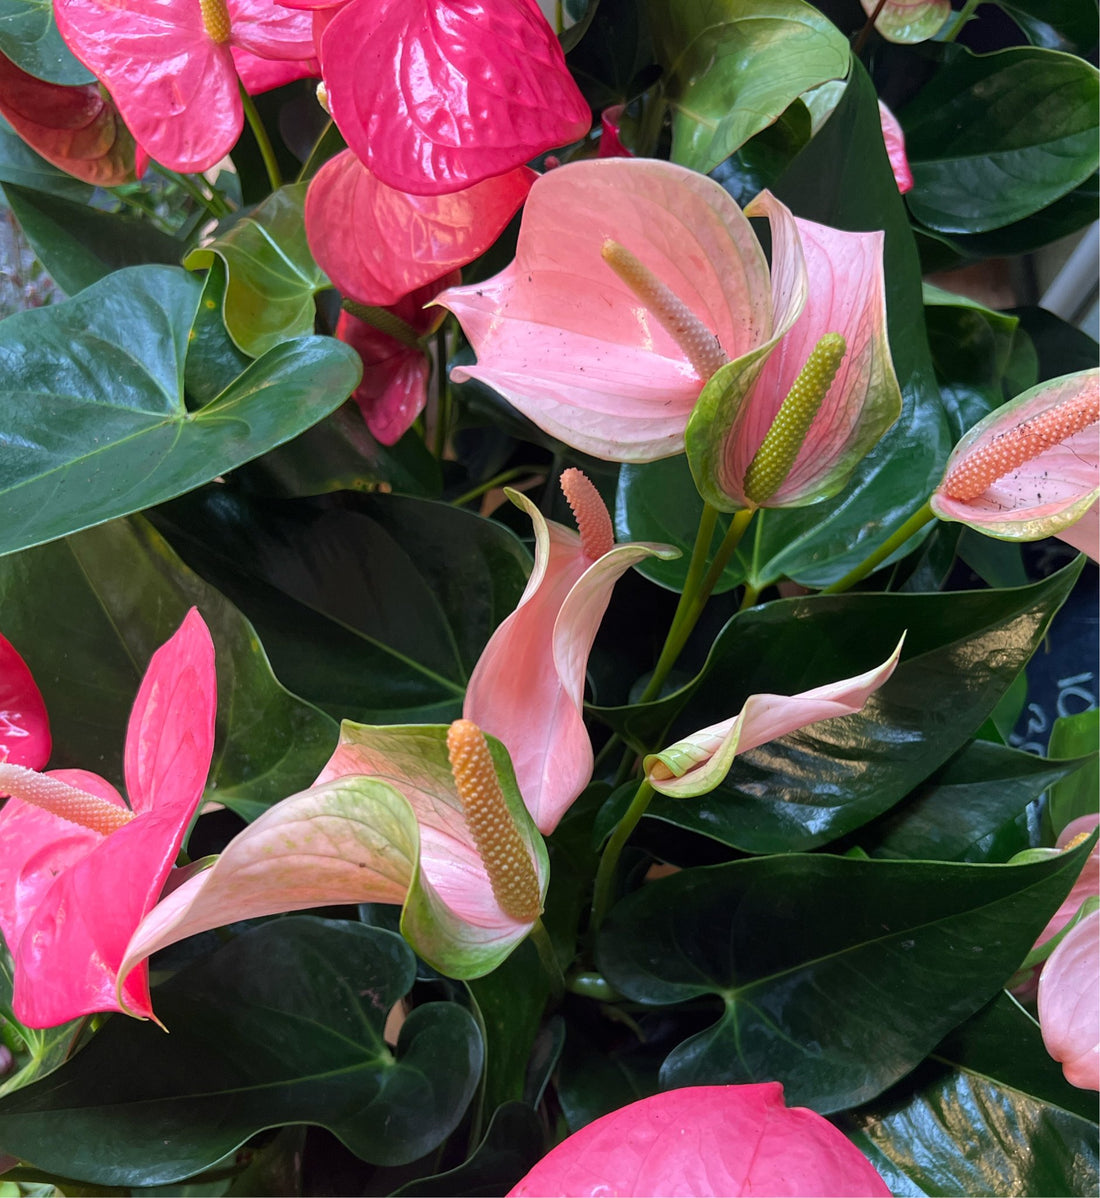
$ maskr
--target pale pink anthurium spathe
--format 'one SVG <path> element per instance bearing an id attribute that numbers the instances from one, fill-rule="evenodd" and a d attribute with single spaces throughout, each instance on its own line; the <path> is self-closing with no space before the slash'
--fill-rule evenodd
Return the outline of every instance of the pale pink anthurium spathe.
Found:
<path id="1" fill-rule="evenodd" d="M 314 58 L 311 14 L 286 8 L 272 0 L 128 0 L 124 5 L 111 0 L 56 0 L 54 11 L 59 31 L 69 48 L 109 91 L 130 131 L 146 153 L 163 166 L 186 173 L 210 169 L 232 150 L 244 124 L 233 51 L 274 60 L 295 62 Z"/>
<path id="2" fill-rule="evenodd" d="M 1044 1043 L 1051 1056 L 1061 1063 L 1067 1081 L 1080 1088 L 1100 1090 L 1100 909 L 1085 916 L 1070 929 L 1044 964 L 1039 980 L 1037 1001 L 1039 1022 Z"/>
<path id="3" fill-rule="evenodd" d="M 659 792 L 674 797 L 695 797 L 709 792 L 722 782 L 729 771 L 735 756 L 819 721 L 860 712 L 869 699 L 891 676 L 896 668 L 904 641 L 904 635 L 891 656 L 880 665 L 864 673 L 791 696 L 760 694 L 750 696 L 738 714 L 717 724 L 701 729 L 660 752 L 646 757 L 643 762 L 647 780 Z"/>
<path id="4" fill-rule="evenodd" d="M 885 0 L 884 4 L 876 0 L 860 0 L 867 17 L 875 16 L 875 29 L 888 41 L 904 44 L 913 44 L 928 40 L 937 34 L 951 15 L 951 0 Z"/>
<path id="5" fill-rule="evenodd" d="M 477 354 L 477 364 L 452 371 L 455 381 L 474 377 L 494 388 L 545 431 L 579 450 L 616 462 L 649 462 L 687 450 L 703 498 L 725 511 L 752 505 L 743 494 L 742 478 L 792 384 L 821 336 L 839 332 L 847 341 L 844 356 L 787 476 L 767 502 L 770 507 L 815 500 L 840 489 L 856 464 L 898 416 L 901 401 L 886 342 L 881 233 L 848 233 L 796 218 L 766 192 L 747 211 L 772 222 L 772 271 L 745 215 L 718 183 L 672 163 L 640 159 L 607 159 L 566 164 L 537 180 L 525 205 L 515 261 L 492 280 L 443 292 L 437 302 L 456 314 Z M 645 274 L 628 283 L 609 262 L 619 246 Z"/>
<path id="6" fill-rule="evenodd" d="M 524 200 L 537 176 L 524 165 L 449 195 L 417 196 L 387 186 L 368 170 L 351 151 L 344 151 L 327 161 L 310 183 L 305 203 L 305 225 L 311 253 L 341 294 L 362 304 L 387 306 L 399 303 L 409 293 L 472 261 L 490 247 Z"/>
<path id="7" fill-rule="evenodd" d="M 531 517 L 535 536 L 535 564 L 517 609 L 500 624 L 483 651 L 468 683 L 463 714 L 503 742 L 509 751 L 523 799 L 540 831 L 548 835 L 591 779 L 594 755 L 582 713 L 587 660 L 616 582 L 629 569 L 650 556 L 665 559 L 678 556 L 678 550 L 666 545 L 643 543 L 615 544 L 610 517 L 594 485 L 577 469 L 565 470 L 560 482 L 577 519 L 579 533 L 546 519 L 524 495 L 508 491 L 509 497 Z"/>
<path id="8" fill-rule="evenodd" d="M 526 0 L 482 0 L 474 6 L 462 0 L 352 0 L 339 9 L 321 36 L 320 55 L 331 114 L 347 143 L 375 177 L 395 189 L 419 195 L 438 195 L 460 190 L 518 167 L 544 151 L 585 137 L 590 129 L 591 113 L 567 67 L 560 44 L 536 5 Z"/>
<path id="9" fill-rule="evenodd" d="M 912 189 L 914 181 L 907 156 L 904 133 L 900 124 L 893 112 L 880 100 L 878 104 L 882 132 L 887 154 L 899 193 L 904 194 Z"/>
<path id="10" fill-rule="evenodd" d="M 773 1198 L 853 1197 L 889 1198 L 890 1189 L 860 1151 L 833 1125 L 812 1110 L 786 1107 L 780 1082 L 691 1087 L 660 1092 L 596 1119 L 556 1146 L 510 1191 L 509 1198 L 607 1198 L 643 1198 L 654 1195 L 674 1195 L 678 1198 L 733 1198 L 752 1195 Z"/>
<path id="11" fill-rule="evenodd" d="M 472 835 L 449 761 L 446 726 L 366 726 L 344 722 L 336 750 L 312 788 L 277 803 L 235 837 L 211 866 L 173 889 L 147 916 L 130 941 L 121 976 L 157 949 L 204 930 L 242 919 L 327 905 L 372 902 L 402 905 L 401 932 L 421 957 L 447 976 L 469 978 L 491 972 L 530 932 L 538 912 L 519 918 L 504 910 Z M 498 742 L 486 737 L 503 800 L 533 871 L 539 907 L 550 874 L 546 848 L 521 801 L 506 751 Z"/>
<path id="12" fill-rule="evenodd" d="M 1100 492 L 1100 371 L 1094 369 L 1063 376 L 1040 384 L 990 413 L 963 436 L 948 459 L 944 477 L 929 501 L 932 510 L 941 520 L 958 521 L 998 539 L 1026 541 L 1057 535 L 1093 557 L 1098 558 L 1096 505 Z"/>
<path id="13" fill-rule="evenodd" d="M 0 634 L 0 763 L 8 763 L 34 770 L 41 770 L 49 759 L 52 743 L 46 706 L 40 691 L 26 663 L 10 642 Z"/>
<path id="14" fill-rule="evenodd" d="M 130 807 L 108 781 L 86 770 L 66 769 L 43 774 L 0 763 L 0 793 L 11 794 L 0 813 L 0 928 L 14 960 L 14 1013 L 28 1027 L 49 1027 L 91 1012 L 117 1010 L 152 1018 L 147 969 L 132 972 L 116 995 L 119 966 L 132 933 L 160 896 L 204 790 L 213 750 L 216 701 L 215 649 L 199 613 L 192 608 L 175 634 L 152 656 L 131 712 L 125 745 L 124 772 Z"/>

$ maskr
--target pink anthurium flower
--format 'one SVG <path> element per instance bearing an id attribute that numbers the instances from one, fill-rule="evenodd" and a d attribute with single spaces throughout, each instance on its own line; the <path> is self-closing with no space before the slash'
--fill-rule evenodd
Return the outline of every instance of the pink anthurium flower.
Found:
<path id="1" fill-rule="evenodd" d="M 777 1198 L 870 1196 L 889 1198 L 890 1190 L 861 1152 L 825 1118 L 805 1108 L 787 1108 L 779 1082 L 757 1084 L 691 1087 L 666 1091 L 635 1102 L 591 1122 L 556 1146 L 510 1192 L 509 1198 L 564 1196 L 580 1198 L 614 1195 L 632 1198 L 655 1195 L 675 1195 L 679 1198 L 732 1198 L 743 1195 L 765 1195 Z"/>
<path id="2" fill-rule="evenodd" d="M 486 646 L 468 683 L 463 714 L 500 739 L 509 751 L 524 802 L 542 833 L 549 834 L 592 777 L 593 751 L 583 720 L 583 697 L 588 656 L 617 580 L 630 568 L 648 557 L 670 558 L 679 554 L 669 546 L 641 543 L 615 545 L 610 517 L 594 485 L 577 469 L 565 470 L 560 482 L 577 519 L 579 534 L 546 519 L 526 497 L 509 491 L 511 499 L 531 516 L 535 535 L 535 565 L 516 610 L 502 622 Z"/>
<path id="3" fill-rule="evenodd" d="M 931 509 L 941 519 L 961 522 L 990 536 L 1007 540 L 1034 540 L 1053 535 L 1063 536 L 1077 521 L 1087 519 L 1075 545 L 1096 557 L 1094 509 L 1100 493 L 1100 372 L 1094 369 L 1056 378 L 1033 388 L 989 414 L 965 434 L 949 457 L 944 477 L 930 500 Z"/>
<path id="4" fill-rule="evenodd" d="M 475 977 L 491 971 L 528 935 L 539 916 L 548 880 L 547 852 L 524 807 L 505 751 L 465 720 L 451 726 L 371 727 L 344 722 L 337 749 L 312 788 L 276 804 L 231 841 L 212 867 L 188 879 L 166 896 L 141 924 L 130 943 L 120 977 L 157 949 L 203 930 L 241 919 L 332 904 L 375 902 L 403 905 L 401 931 L 419 955 L 440 971 L 454 977 Z M 495 820 L 499 829 L 484 831 Z"/>
<path id="5" fill-rule="evenodd" d="M 51 749 L 51 737 L 46 707 L 40 691 L 23 659 L 8 640 L 0 634 L 0 763 L 8 763 L 39 771 L 48 761 Z"/>
<path id="6" fill-rule="evenodd" d="M 119 967 L 132 932 L 159 897 L 201 797 L 212 757 L 216 700 L 214 651 L 208 630 L 194 608 L 171 639 L 153 655 L 138 693 L 128 726 L 124 765 L 130 808 L 109 782 L 85 770 L 62 770 L 41 774 L 9 764 L 0 765 L 0 792 L 11 794 L 0 815 L 0 928 L 14 960 L 14 1012 L 29 1027 L 52 1026 L 90 1012 L 120 1009 L 151 1018 L 147 970 L 130 974 L 116 999 Z"/>
<path id="7" fill-rule="evenodd" d="M 951 0 L 887 0 L 881 5 L 878 0 L 860 0 L 864 10 L 869 17 L 875 14 L 875 28 L 888 41 L 905 44 L 918 43 L 932 38 L 943 26 L 951 14 Z"/>
<path id="8" fill-rule="evenodd" d="M 688 449 L 703 498 L 723 509 L 756 505 L 745 493 L 744 475 L 774 421 L 777 411 L 823 334 L 839 334 L 844 346 L 833 376 L 810 388 L 818 405 L 783 477 L 761 502 L 770 506 L 809 502 L 835 492 L 900 411 L 900 396 L 886 344 L 881 233 L 847 233 L 797 219 L 766 192 L 747 211 L 772 221 L 772 271 L 745 215 L 716 182 L 673 164 L 643 159 L 610 159 L 571 163 L 538 179 L 525 206 L 515 262 L 487 283 L 447 290 L 437 301 L 457 315 L 478 355 L 477 365 L 454 370 L 456 381 L 472 377 L 491 385 L 544 430 L 584 452 L 615 461 L 648 462 Z"/>
<path id="9" fill-rule="evenodd" d="M 912 189 L 914 181 L 908 161 L 903 130 L 897 119 L 889 108 L 880 100 L 878 106 L 884 142 L 891 167 L 899 193 L 904 194 Z"/>
<path id="10" fill-rule="evenodd" d="M 43 81 L 28 74 L 0 54 L 0 113 L 25 142 L 49 162 L 77 178 L 96 186 L 113 187 L 135 178 L 135 143 L 110 99 L 102 95 L 98 85 L 64 86 Z"/>
<path id="11" fill-rule="evenodd" d="M 522 166 L 452 194 L 436 196 L 413 195 L 388 187 L 372 174 L 350 150 L 329 159 L 310 183 L 305 204 L 306 231 L 313 256 L 340 293 L 360 303 L 386 306 L 400 303 L 405 296 L 466 264 L 488 249 L 525 199 L 536 176 L 534 172 Z"/>
<path id="12" fill-rule="evenodd" d="M 658 792 L 675 797 L 695 797 L 712 791 L 727 775 L 735 756 L 810 724 L 860 711 L 870 696 L 888 680 L 896 668 L 904 640 L 904 636 L 886 662 L 865 673 L 792 696 L 762 694 L 750 696 L 737 716 L 702 729 L 659 753 L 647 756 L 643 762 L 647 780 Z"/>
<path id="13" fill-rule="evenodd" d="M 601 114 L 601 132 L 597 154 L 598 158 L 634 157 L 630 150 L 625 147 L 620 138 L 620 125 L 625 106 L 621 104 L 605 108 Z"/>
<path id="14" fill-rule="evenodd" d="M 277 61 L 314 59 L 311 14 L 287 9 L 271 0 L 132 0 L 121 6 L 113 0 L 57 0 L 54 9 L 59 32 L 73 53 L 108 89 L 133 136 L 153 159 L 171 169 L 186 172 L 207 170 L 233 149 L 244 123 L 232 48 Z"/>
<path id="15" fill-rule="evenodd" d="M 459 191 L 520 166 L 542 151 L 580 139 L 589 132 L 591 113 L 565 64 L 560 44 L 536 5 L 524 0 L 483 0 L 474 7 L 460 0 L 353 0 L 338 10 L 321 39 L 321 58 L 331 114 L 348 144 L 373 174 L 393 189 L 421 195 L 436 195 Z"/>
<path id="16" fill-rule="evenodd" d="M 1080 1088 L 1100 1090 L 1100 911 L 1093 911 L 1071 928 L 1043 966 L 1038 985 L 1038 1014 L 1043 1041 L 1050 1055 L 1061 1063 L 1067 1081 Z"/>
<path id="17" fill-rule="evenodd" d="M 442 310 L 425 306 L 442 287 L 456 283 L 460 277 L 457 271 L 446 278 L 418 289 L 388 308 L 366 310 L 375 322 L 371 324 L 348 311 L 341 312 L 335 335 L 358 352 L 363 362 L 363 378 L 351 397 L 358 404 L 370 433 L 383 444 L 392 445 L 404 434 L 425 406 L 432 364 L 420 341 L 437 329 L 443 318 Z"/>

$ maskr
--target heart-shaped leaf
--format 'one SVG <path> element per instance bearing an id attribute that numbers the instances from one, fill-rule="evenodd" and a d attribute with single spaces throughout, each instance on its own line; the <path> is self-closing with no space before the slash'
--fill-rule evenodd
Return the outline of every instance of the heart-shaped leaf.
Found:
<path id="1" fill-rule="evenodd" d="M 1082 59 L 1050 50 L 1017 47 L 981 56 L 959 48 L 938 75 L 901 114 L 915 186 L 905 198 L 913 215 L 929 228 L 949 233 L 977 233 L 1014 223 L 1049 205 L 1086 180 L 1097 169 L 1100 81 L 1096 69 Z"/>
<path id="2" fill-rule="evenodd" d="M 269 804 L 311 784 L 333 749 L 338 729 L 326 715 L 286 691 L 274 676 L 252 628 L 231 603 L 186 567 L 148 523 L 137 517 L 106 524 L 65 539 L 0 559 L 0 625 L 19 640 L 45 698 L 54 736 L 52 767 L 93 769 L 122 785 L 122 749 L 131 705 L 143 672 L 141 666 L 172 632 L 192 605 L 199 607 L 215 641 L 218 682 L 217 745 L 206 794 L 251 818 Z"/>
<path id="3" fill-rule="evenodd" d="M 847 73 L 850 60 L 847 40 L 822 14 L 800 0 L 765 0 L 749 6 L 739 0 L 721 0 L 708 4 L 670 5 L 652 3 L 648 6 L 656 43 L 670 80 L 673 139 L 672 160 L 707 174 L 751 137 L 772 123 L 804 92 Z"/>
<path id="4" fill-rule="evenodd" d="M 390 495 L 344 497 L 338 505 L 326 500 L 259 501 L 216 488 L 160 509 L 155 521 L 185 560 L 235 601 L 257 628 L 278 673 L 292 690 L 337 716 L 365 723 L 437 722 L 458 716 L 467 680 L 488 638 L 520 598 L 529 566 L 528 556 L 516 537 L 500 525 L 443 504 Z"/>
<path id="5" fill-rule="evenodd" d="M 866 1102 L 917 1065 L 943 1036 L 992 998 L 1015 969 L 1078 875 L 1091 843 L 1035 864 L 1016 866 L 895 862 L 796 854 L 750 859 L 704 869 L 689 869 L 640 888 L 614 907 L 600 934 L 596 955 L 604 976 L 619 992 L 638 1002 L 667 1005 L 714 993 L 721 997 L 725 1009 L 715 1025 L 681 1043 L 660 1070 L 662 1087 L 781 1080 L 790 1105 L 807 1105 L 824 1113 Z"/>
<path id="6" fill-rule="evenodd" d="M 0 325 L 0 412 L 7 435 L 27 448 L 0 465 L 0 491 L 6 510 L 0 553 L 26 547 L 159 503 L 221 475 L 293 436 L 334 409 L 356 385 L 360 367 L 354 351 L 330 338 L 304 338 L 278 345 L 199 411 L 187 412 L 183 399 L 183 364 L 201 285 L 184 271 L 149 265 L 117 272 L 63 304 L 11 316 Z"/>
<path id="7" fill-rule="evenodd" d="M 0 0 L 0 52 L 30 74 L 52 83 L 67 85 L 82 85 L 93 81 L 94 77 L 72 54 L 57 31 L 51 0 Z"/>
<path id="8" fill-rule="evenodd" d="M 439 1144 L 458 1125 L 478 1081 L 482 1063 L 481 1040 L 472 1017 L 456 1004 L 431 1003 L 414 1010 L 403 1025 L 395 1053 L 382 1040 L 386 1015 L 415 979 L 414 955 L 398 935 L 352 923 L 297 917 L 264 924 L 176 975 L 155 991 L 156 1010 L 172 1035 L 147 1022 L 113 1019 L 72 1062 L 43 1081 L 0 1100 L 0 1148 L 53 1173 L 113 1187 L 166 1185 L 210 1166 L 261 1129 L 295 1121 L 328 1126 L 354 1153 L 381 1165 L 413 1161 Z"/>
<path id="9" fill-rule="evenodd" d="M 330 283 L 313 259 L 306 239 L 303 214 L 307 184 L 283 186 L 211 243 L 189 253 L 183 263 L 189 270 L 208 269 L 216 255 L 224 261 L 228 274 L 222 310 L 225 325 L 237 346 L 244 352 L 256 358 L 288 339 L 314 332 L 314 295 Z"/>

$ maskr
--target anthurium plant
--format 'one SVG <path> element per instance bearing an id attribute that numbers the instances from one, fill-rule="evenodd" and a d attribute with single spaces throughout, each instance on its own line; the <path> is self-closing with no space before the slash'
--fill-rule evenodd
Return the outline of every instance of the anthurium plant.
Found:
<path id="1" fill-rule="evenodd" d="M 0 186 L 45 306 L 2 313 L 0 351 L 0 1194 L 1091 1195 L 1100 1183 L 1096 591 L 1100 530 L 1100 377 L 1094 340 L 1004 281 L 1006 269 L 1096 217 L 1098 10 L 1082 0 L 250 0 L 0 0 Z"/>

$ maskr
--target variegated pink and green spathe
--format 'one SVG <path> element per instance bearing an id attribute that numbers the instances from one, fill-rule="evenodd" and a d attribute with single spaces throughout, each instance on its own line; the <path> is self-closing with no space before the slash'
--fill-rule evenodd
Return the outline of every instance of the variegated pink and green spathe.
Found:
<path id="1" fill-rule="evenodd" d="M 744 213 L 715 181 L 670 163 L 638 159 L 609 159 L 569 164 L 538 179 L 526 203 L 514 263 L 486 283 L 444 291 L 438 301 L 457 315 L 478 356 L 477 365 L 455 369 L 454 379 L 476 378 L 496 389 L 544 430 L 581 451 L 619 462 L 648 462 L 686 450 L 697 485 L 705 500 L 722 510 L 759 506 L 744 493 L 746 472 L 792 385 L 820 338 L 831 333 L 844 337 L 845 354 L 783 481 L 764 503 L 775 507 L 809 503 L 837 492 L 900 412 L 901 400 L 887 345 L 881 232 L 844 232 L 800 219 L 765 191 Z M 717 368 L 700 370 L 661 318 L 660 304 L 622 280 L 604 258 L 609 242 L 622 247 L 686 308 L 698 336 L 714 338 Z M 771 270 L 746 216 L 767 216 L 772 228 Z"/>

